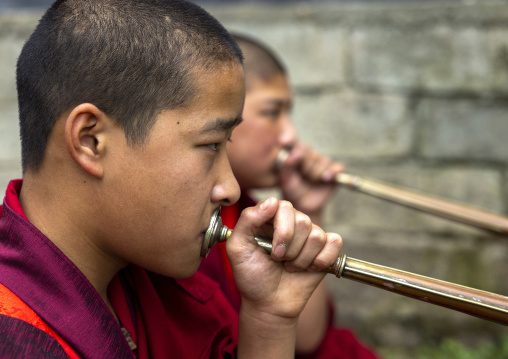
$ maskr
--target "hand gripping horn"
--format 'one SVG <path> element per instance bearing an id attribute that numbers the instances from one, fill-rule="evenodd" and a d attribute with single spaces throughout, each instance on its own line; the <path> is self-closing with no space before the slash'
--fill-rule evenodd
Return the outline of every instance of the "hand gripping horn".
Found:
<path id="1" fill-rule="evenodd" d="M 342 277 L 402 295 L 461 312 L 508 326 L 508 297 L 479 290 L 427 277 L 363 261 L 347 257 L 343 253 L 325 272 L 332 274 L 338 278 Z M 220 207 L 213 212 L 210 225 L 204 237 L 201 252 L 202 257 L 206 257 L 210 249 L 216 242 L 225 242 L 234 231 L 223 225 L 220 216 Z M 256 241 L 267 253 L 271 253 L 272 245 L 270 238 L 254 237 Z"/>

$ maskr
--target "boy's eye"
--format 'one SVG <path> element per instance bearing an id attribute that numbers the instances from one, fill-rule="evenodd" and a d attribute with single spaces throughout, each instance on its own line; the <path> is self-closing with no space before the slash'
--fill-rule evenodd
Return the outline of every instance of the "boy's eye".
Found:
<path id="1" fill-rule="evenodd" d="M 262 115 L 269 118 L 273 120 L 277 119 L 280 115 L 280 112 L 282 112 L 278 109 L 272 109 L 270 110 L 266 110 L 262 112 Z"/>
<path id="2" fill-rule="evenodd" d="M 217 151 L 218 150 L 218 146 L 221 144 L 218 143 L 214 143 L 206 145 L 213 151 Z"/>

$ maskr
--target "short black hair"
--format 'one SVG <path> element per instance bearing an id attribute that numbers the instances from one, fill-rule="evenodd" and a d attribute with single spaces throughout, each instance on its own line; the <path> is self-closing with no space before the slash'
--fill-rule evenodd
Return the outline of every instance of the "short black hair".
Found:
<path id="1" fill-rule="evenodd" d="M 40 168 L 51 131 L 57 119 L 67 111 L 82 103 L 92 103 L 113 119 L 124 129 L 128 141 L 131 145 L 142 144 L 156 120 L 157 115 L 164 110 L 177 108 L 186 105 L 193 99 L 196 90 L 191 78 L 196 69 L 212 70 L 217 67 L 243 61 L 242 53 L 231 35 L 217 20 L 196 4 L 183 0 L 57 0 L 47 11 L 23 48 L 17 63 L 17 84 L 23 173 L 28 169 L 36 171 Z"/>
<path id="2" fill-rule="evenodd" d="M 247 92 L 253 79 L 261 80 L 265 82 L 272 80 L 275 76 L 280 75 L 287 76 L 287 71 L 281 60 L 277 56 L 268 46 L 246 35 L 236 33 L 232 33 L 233 37 L 241 49 L 244 57 L 244 70 L 246 78 Z"/>

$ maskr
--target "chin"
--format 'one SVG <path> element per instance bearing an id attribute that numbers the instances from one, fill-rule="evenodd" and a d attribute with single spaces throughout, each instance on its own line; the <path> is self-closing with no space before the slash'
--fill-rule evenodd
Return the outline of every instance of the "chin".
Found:
<path id="1" fill-rule="evenodd" d="M 192 276 L 198 269 L 200 264 L 201 258 L 191 262 L 183 262 L 179 263 L 175 269 L 174 265 L 168 266 L 163 264 L 160 268 L 145 268 L 153 272 L 167 277 L 176 278 L 186 278 Z"/>
<path id="2" fill-rule="evenodd" d="M 197 261 L 192 265 L 190 264 L 184 268 L 182 268 L 182 271 L 178 273 L 179 274 L 172 277 L 179 278 L 186 278 L 191 276 L 196 273 L 199 267 L 201 260 L 200 258 L 198 261 Z"/>

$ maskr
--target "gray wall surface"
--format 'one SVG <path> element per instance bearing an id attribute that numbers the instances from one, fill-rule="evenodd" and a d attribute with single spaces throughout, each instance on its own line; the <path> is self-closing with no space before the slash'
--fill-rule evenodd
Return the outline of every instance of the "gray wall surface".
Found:
<path id="1" fill-rule="evenodd" d="M 347 165 L 348 172 L 401 185 L 507 215 L 508 181 L 508 1 L 498 1 L 458 3 L 433 1 L 426 3 L 396 3 L 267 5 L 251 4 L 206 6 L 229 29 L 261 39 L 277 51 L 289 69 L 295 93 L 294 119 L 302 140 Z M 483 231 L 410 210 L 341 188 L 327 210 L 326 229 L 340 233 L 345 241 L 344 252 L 352 257 L 508 296 L 508 237 L 495 236 Z M 376 347 L 412 347 L 450 337 L 471 344 L 494 341 L 508 334 L 506 327 L 344 279 L 330 277 L 326 280 L 337 304 L 336 324 L 353 328 L 363 340 Z M 10 13 L 0 16 L 0 184 L 2 193 L 10 178 L 20 176 L 19 146 L 14 72 L 15 62 L 23 43 L 38 20 L 40 13 Z"/>

